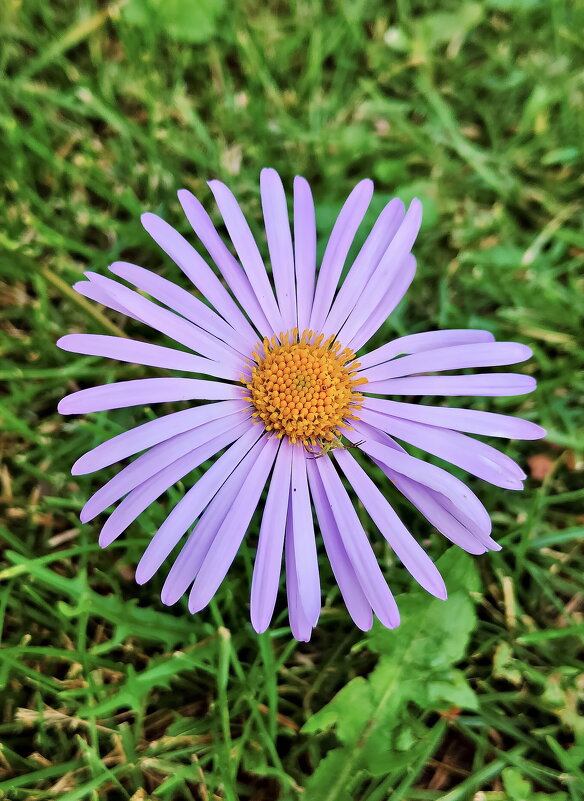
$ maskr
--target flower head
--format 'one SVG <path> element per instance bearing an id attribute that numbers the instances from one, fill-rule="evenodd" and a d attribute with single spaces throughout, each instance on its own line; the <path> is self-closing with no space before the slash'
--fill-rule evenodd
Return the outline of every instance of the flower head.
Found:
<path id="1" fill-rule="evenodd" d="M 124 381 L 77 391 L 60 401 L 60 413 L 77 414 L 163 402 L 196 401 L 195 405 L 137 426 L 90 450 L 73 465 L 74 475 L 93 472 L 142 452 L 88 499 L 80 516 L 85 523 L 118 502 L 101 530 L 100 545 L 110 544 L 160 495 L 212 456 L 216 460 L 178 502 L 152 538 L 136 569 L 137 582 L 148 582 L 194 524 L 164 582 L 162 601 L 174 604 L 190 586 L 189 609 L 194 613 L 210 602 L 236 554 L 266 487 L 251 592 L 251 619 L 258 632 L 267 629 L 275 606 L 283 554 L 291 629 L 295 637 L 307 641 L 319 617 L 321 600 L 313 508 L 331 566 L 350 614 L 361 629 L 370 628 L 374 613 L 388 628 L 399 625 L 399 612 L 343 481 L 344 477 L 404 566 L 427 591 L 445 599 L 446 587 L 433 562 L 404 526 L 385 497 L 349 448 L 359 447 L 443 536 L 473 554 L 500 548 L 491 537 L 491 519 L 475 493 L 447 471 L 410 455 L 397 440 L 421 448 L 497 486 L 520 490 L 525 474 L 510 458 L 468 434 L 534 439 L 546 433 L 534 423 L 494 413 L 393 400 L 397 396 L 496 396 L 525 394 L 536 388 L 533 378 L 516 372 L 440 375 L 447 371 L 514 364 L 532 355 L 526 345 L 496 341 L 487 330 L 447 330 L 404 336 L 357 356 L 400 301 L 415 275 L 415 259 L 410 252 L 421 223 L 421 204 L 415 199 L 407 210 L 397 198 L 384 208 L 339 288 L 339 280 L 355 234 L 371 200 L 373 184 L 365 179 L 354 188 L 339 214 L 317 271 L 314 204 L 308 183 L 298 176 L 294 183 L 294 224 L 291 232 L 283 184 L 274 169 L 261 172 L 261 194 L 272 281 L 244 216 L 229 189 L 218 181 L 209 182 L 236 255 L 224 243 L 201 204 L 185 189 L 178 196 L 191 226 L 213 261 L 221 278 L 183 236 L 154 214 L 143 214 L 143 226 L 180 268 L 205 300 L 149 270 L 119 261 L 108 269 L 141 292 L 115 280 L 90 272 L 74 288 L 83 295 L 160 332 L 186 350 L 126 338 L 85 334 L 66 335 L 57 342 L 65 350 L 117 359 L 204 378 L 176 376 Z"/>

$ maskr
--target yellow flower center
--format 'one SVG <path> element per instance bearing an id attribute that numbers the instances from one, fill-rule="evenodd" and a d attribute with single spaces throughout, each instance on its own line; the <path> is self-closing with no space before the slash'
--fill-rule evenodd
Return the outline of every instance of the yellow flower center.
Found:
<path id="1" fill-rule="evenodd" d="M 322 334 L 317 336 L 313 331 L 305 330 L 299 338 L 298 328 L 277 337 L 265 339 L 253 354 L 254 362 L 250 364 L 251 378 L 241 380 L 250 392 L 246 397 L 256 409 L 251 416 L 264 423 L 266 429 L 279 438 L 287 435 L 293 444 L 320 445 L 337 439 L 342 433 L 342 429 L 351 429 L 348 420 L 359 419 L 355 414 L 361 407 L 364 396 L 354 391 L 357 386 L 366 383 L 366 378 L 355 377 L 359 365 L 353 352 L 331 337 L 325 340 Z"/>

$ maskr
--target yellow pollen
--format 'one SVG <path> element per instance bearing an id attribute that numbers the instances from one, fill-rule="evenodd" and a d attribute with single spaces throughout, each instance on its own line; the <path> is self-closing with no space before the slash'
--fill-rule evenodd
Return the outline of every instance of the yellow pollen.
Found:
<path id="1" fill-rule="evenodd" d="M 363 396 L 355 391 L 357 386 L 367 383 L 365 378 L 357 377 L 356 370 L 359 366 L 354 353 L 331 337 L 325 340 L 323 335 L 307 330 L 300 335 L 297 328 L 270 339 L 264 339 L 253 354 L 250 380 L 241 379 L 246 388 L 245 399 L 251 402 L 255 410 L 252 415 L 257 422 L 262 421 L 267 431 L 279 438 L 287 436 L 293 444 L 298 443 L 307 446 L 334 441 L 350 426 L 347 421 L 351 419 L 359 419 L 356 414 L 362 406 Z"/>

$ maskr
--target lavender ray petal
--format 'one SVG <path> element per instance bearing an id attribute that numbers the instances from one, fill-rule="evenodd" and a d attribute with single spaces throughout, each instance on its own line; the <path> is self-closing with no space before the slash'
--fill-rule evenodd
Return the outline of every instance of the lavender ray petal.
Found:
<path id="1" fill-rule="evenodd" d="M 342 329 L 350 335 L 339 333 L 339 338 L 343 343 L 347 343 L 363 325 L 377 305 L 379 300 L 384 298 L 402 267 L 405 258 L 410 252 L 420 227 L 422 215 L 422 208 L 419 200 L 414 197 L 407 211 L 404 219 L 399 229 L 392 239 L 390 244 L 362 294 L 344 325 Z"/>
<path id="2" fill-rule="evenodd" d="M 405 215 L 405 207 L 399 199 L 394 198 L 385 207 L 379 216 L 349 271 L 333 303 L 322 330 L 326 337 L 337 334 L 358 301 L 372 275 L 379 264 L 383 255 L 389 246 Z"/>
<path id="3" fill-rule="evenodd" d="M 336 221 L 327 244 L 318 276 L 309 326 L 312 330 L 320 331 L 329 312 L 342 270 L 355 235 L 370 203 L 373 192 L 373 182 L 366 178 L 357 184 L 348 197 L 343 206 Z"/>
<path id="4" fill-rule="evenodd" d="M 364 593 L 347 553 L 337 525 L 326 496 L 317 468 L 312 461 L 307 463 L 307 467 L 310 489 L 327 555 L 329 559 L 334 576 L 348 611 L 355 624 L 363 631 L 367 631 L 372 627 L 373 619 L 371 606 Z"/>
<path id="5" fill-rule="evenodd" d="M 455 545 L 474 555 L 479 555 L 489 550 L 499 550 L 500 548 L 490 537 L 486 538 L 492 543 L 489 547 L 482 541 L 478 539 L 475 534 L 446 509 L 443 496 L 419 483 L 386 468 L 384 471 L 397 488 L 422 514 L 439 532 Z M 374 460 L 383 470 L 383 465 Z"/>
<path id="6" fill-rule="evenodd" d="M 540 426 L 524 419 L 496 413 L 465 409 L 422 405 L 411 403 L 403 403 L 375 397 L 367 397 L 364 405 L 365 409 L 392 416 L 440 427 L 481 435 L 527 440 L 538 439 L 546 435 L 546 431 Z"/>
<path id="7" fill-rule="evenodd" d="M 161 601 L 168 605 L 174 604 L 183 594 L 194 580 L 200 569 L 211 546 L 219 532 L 247 477 L 253 470 L 262 446 L 262 437 L 260 437 L 233 471 L 211 501 L 187 540 L 170 570 L 162 589 Z"/>
<path id="8" fill-rule="evenodd" d="M 294 255 L 295 263 L 298 321 L 298 326 L 300 333 L 308 328 L 313 305 L 316 270 L 316 228 L 314 203 L 308 182 L 302 176 L 296 176 L 294 180 Z"/>
<path id="9" fill-rule="evenodd" d="M 378 348 L 373 350 L 359 358 L 361 369 L 365 369 L 382 363 L 400 355 L 410 354 L 458 345 L 489 342 L 494 342 L 494 337 L 489 331 L 477 329 L 444 329 L 444 330 L 425 332 L 403 336 L 395 339 Z"/>
<path id="10" fill-rule="evenodd" d="M 499 366 L 518 363 L 531 357 L 532 353 L 530 348 L 519 343 L 509 342 L 491 342 L 482 344 L 478 343 L 439 348 L 434 350 L 401 357 L 361 371 L 360 375 L 367 378 L 370 383 L 421 373 L 472 368 Z"/>
<path id="11" fill-rule="evenodd" d="M 312 627 L 306 616 L 301 602 L 298 584 L 298 572 L 299 568 L 294 548 L 294 540 L 291 505 L 291 499 L 289 499 L 285 536 L 285 562 L 288 609 L 290 625 L 293 637 L 297 640 L 307 642 L 311 639 Z"/>
<path id="12" fill-rule="evenodd" d="M 247 276 L 240 265 L 224 243 L 212 222 L 210 217 L 200 202 L 190 191 L 182 189 L 178 193 L 179 201 L 190 224 L 221 273 L 226 282 L 243 309 L 247 314 L 261 336 L 256 339 L 271 335 L 272 331 L 259 302 L 254 292 Z M 252 337 L 255 333 L 243 315 L 237 319 L 237 329 L 247 330 L 247 336 Z"/>
<path id="13" fill-rule="evenodd" d="M 183 536 L 186 531 L 195 521 L 250 449 L 257 441 L 262 433 L 258 426 L 254 426 L 250 421 L 246 421 L 245 426 L 238 434 L 238 438 L 234 443 L 201 477 L 193 487 L 191 487 L 169 514 L 148 545 L 136 569 L 136 581 L 142 585 L 153 576 Z"/>
<path id="14" fill-rule="evenodd" d="M 124 468 L 105 484 L 87 501 L 80 514 L 81 521 L 85 523 L 110 506 L 110 505 L 171 463 L 212 438 L 239 425 L 243 421 L 240 411 L 228 417 L 204 423 L 191 430 L 178 434 L 151 448 Z"/>
<path id="15" fill-rule="evenodd" d="M 229 322 L 234 321 L 238 327 L 245 328 L 245 319 L 232 297 L 206 262 L 184 237 L 158 216 L 147 212 L 141 216 L 142 225 L 145 229 L 161 248 L 179 267 L 187 276 L 204 297 L 212 304 L 220 315 Z"/>
<path id="16" fill-rule="evenodd" d="M 292 464 L 292 451 L 282 443 L 277 456 L 262 518 L 252 580 L 250 611 L 252 625 L 256 632 L 261 633 L 267 629 L 271 621 L 277 597 L 286 525 L 290 488 Z"/>
<path id="17" fill-rule="evenodd" d="M 86 272 L 86 276 L 94 283 L 102 287 L 131 311 L 143 322 L 183 345 L 217 361 L 233 368 L 234 376 L 239 376 L 244 362 L 242 354 L 235 351 L 227 344 L 175 313 L 163 308 L 127 287 L 109 278 L 90 272 Z"/>
<path id="18" fill-rule="evenodd" d="M 247 354 L 257 342 L 257 337 L 249 325 L 236 329 L 237 321 L 227 321 L 212 309 L 189 292 L 155 273 L 142 267 L 126 262 L 114 262 L 109 267 L 111 272 L 134 285 L 171 309 L 230 346 L 235 351 Z"/>
<path id="19" fill-rule="evenodd" d="M 133 489 L 116 508 L 112 513 L 102 528 L 99 539 L 100 546 L 105 547 L 110 544 L 147 508 L 162 494 L 205 461 L 213 456 L 220 450 L 241 436 L 247 429 L 248 423 L 244 422 L 238 426 L 223 432 L 202 444 L 159 471 Z"/>
<path id="20" fill-rule="evenodd" d="M 439 457 L 484 480 L 507 489 L 522 489 L 526 475 L 514 461 L 490 446 L 458 432 L 388 416 L 362 409 L 359 414 L 362 421 L 385 432 L 391 436 L 411 444 Z"/>
<path id="21" fill-rule="evenodd" d="M 276 438 L 263 437 L 260 442 L 260 450 L 253 468 L 246 477 L 244 484 L 234 501 L 204 559 L 189 596 L 189 611 L 193 613 L 200 611 L 207 605 L 217 590 L 237 553 L 256 509 L 276 456 L 280 443 Z"/>
<path id="22" fill-rule="evenodd" d="M 499 550 L 500 548 L 490 536 L 492 525 L 489 515 L 478 499 L 474 497 L 481 510 L 475 516 L 470 516 L 446 496 L 417 481 L 413 480 L 390 468 L 382 462 L 374 458 L 374 462 L 398 489 L 407 497 L 425 514 L 421 504 L 429 504 L 438 507 L 438 511 L 445 523 L 454 528 L 452 537 L 439 527 L 429 513 L 426 517 L 444 534 L 457 544 L 461 544 L 455 537 L 470 544 L 460 546 L 473 553 L 472 547 L 479 547 L 476 553 L 482 553 L 487 549 Z M 365 424 L 364 428 L 369 440 L 389 447 L 403 454 L 407 453 L 403 447 L 382 432 Z M 416 494 L 416 500 L 412 500 L 409 493 L 410 490 Z M 352 433 L 346 434 L 350 440 Z"/>
<path id="23" fill-rule="evenodd" d="M 71 334 L 61 337 L 56 343 L 58 347 L 66 351 L 94 356 L 100 356 L 121 361 L 165 369 L 209 375 L 220 378 L 231 379 L 233 371 L 225 368 L 217 362 L 171 348 L 151 344 L 127 338 L 104 335 L 82 334 Z"/>
<path id="24" fill-rule="evenodd" d="M 484 526 L 490 528 L 491 522 L 488 514 L 472 490 L 457 478 L 441 468 L 411 456 L 404 452 L 399 452 L 391 447 L 372 440 L 370 436 L 371 427 L 360 422 L 354 422 L 354 430 L 346 433 L 347 437 L 352 441 L 366 440 L 359 447 L 372 458 L 378 460 L 391 469 L 451 498 L 454 502 L 464 513 L 478 522 L 482 521 Z"/>
<path id="25" fill-rule="evenodd" d="M 397 274 L 380 302 L 373 311 L 362 323 L 354 335 L 348 339 L 348 345 L 352 350 L 357 351 L 373 336 L 401 301 L 412 283 L 416 270 L 416 260 L 410 252 L 404 259 Z M 354 318 L 354 323 L 358 322 L 358 318 Z"/>
<path id="26" fill-rule="evenodd" d="M 142 320 L 126 308 L 101 287 L 90 281 L 77 281 L 72 287 L 77 293 L 110 309 L 123 315 L 142 323 Z"/>
<path id="27" fill-rule="evenodd" d="M 94 472 L 151 447 L 163 441 L 217 418 L 225 418 L 236 412 L 245 412 L 248 404 L 244 401 L 223 401 L 211 403 L 169 414 L 125 431 L 100 444 L 79 458 L 74 464 L 71 471 L 73 475 L 80 475 Z"/>
<path id="28" fill-rule="evenodd" d="M 236 199 L 229 189 L 223 183 L 211 180 L 208 184 L 212 192 L 240 261 L 267 319 L 276 335 L 284 330 L 284 324 L 273 293 L 263 261 L 253 235 Z"/>
<path id="29" fill-rule="evenodd" d="M 295 269 L 293 248 L 285 193 L 281 178 L 273 168 L 264 168 L 260 175 L 260 190 L 267 242 L 275 285 L 278 304 L 285 328 L 292 329 L 297 326 Z"/>
<path id="30" fill-rule="evenodd" d="M 431 559 L 410 533 L 372 480 L 348 451 L 336 450 L 334 455 L 361 502 L 382 534 L 406 568 L 419 584 L 436 597 L 446 600 L 447 594 L 443 579 Z"/>
<path id="31" fill-rule="evenodd" d="M 515 373 L 480 373 L 475 375 L 421 376 L 413 376 L 369 383 L 361 390 L 371 394 L 390 395 L 425 395 L 501 397 L 528 394 L 536 389 L 536 382 L 534 378 L 527 375 Z"/>
<path id="32" fill-rule="evenodd" d="M 294 540 L 294 550 L 298 572 L 297 580 L 300 600 L 307 619 L 314 627 L 320 615 L 321 605 L 321 597 L 316 544 L 306 470 L 306 460 L 303 448 L 298 445 L 290 445 L 287 441 L 284 446 L 292 448 L 291 498 L 292 504 L 292 529 Z"/>
<path id="33" fill-rule="evenodd" d="M 349 559 L 352 564 L 361 586 L 374 612 L 382 623 L 390 629 L 399 626 L 399 612 L 393 596 L 383 576 L 369 542 L 349 497 L 330 459 L 324 458 L 315 461 L 329 504 Z"/>
<path id="34" fill-rule="evenodd" d="M 191 400 L 236 400 L 242 398 L 242 387 L 217 381 L 182 378 L 154 378 L 123 381 L 81 390 L 64 397 L 57 406 L 60 414 L 81 414 L 155 403 Z"/>

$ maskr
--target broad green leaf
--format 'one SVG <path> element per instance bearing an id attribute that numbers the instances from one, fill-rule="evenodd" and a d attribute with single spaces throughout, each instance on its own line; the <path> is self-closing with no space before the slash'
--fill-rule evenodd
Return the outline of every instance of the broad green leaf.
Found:
<path id="1" fill-rule="evenodd" d="M 332 751 L 319 763 L 318 768 L 306 782 L 305 791 L 302 796 L 303 801 L 322 801 L 333 798 L 337 801 L 352 801 L 346 788 L 349 781 L 353 776 L 352 767 L 346 756 L 346 749 L 338 749 Z M 339 788 L 332 797 L 329 792 L 331 787 Z"/>
<path id="2" fill-rule="evenodd" d="M 336 725 L 338 738 L 346 744 L 354 743 L 358 738 L 360 733 L 373 713 L 371 691 L 368 681 L 361 677 L 357 677 L 349 682 L 325 707 L 310 718 L 303 728 L 303 733 L 311 734 L 320 731 L 324 731 Z"/>
<path id="3" fill-rule="evenodd" d="M 450 705 L 458 708 L 475 711 L 478 709 L 478 699 L 474 691 L 468 682 L 463 672 L 457 669 L 452 669 L 444 679 L 431 682 L 428 693 L 430 704 L 435 707 L 442 703 L 446 706 Z"/>

